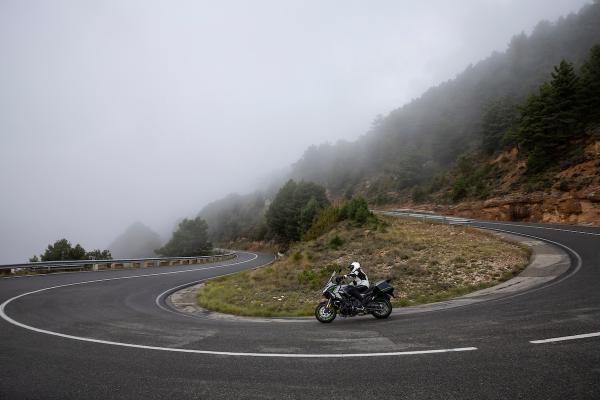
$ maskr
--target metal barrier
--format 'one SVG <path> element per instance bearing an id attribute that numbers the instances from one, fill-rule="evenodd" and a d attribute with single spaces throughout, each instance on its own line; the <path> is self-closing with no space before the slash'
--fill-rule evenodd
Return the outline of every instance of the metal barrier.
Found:
<path id="1" fill-rule="evenodd" d="M 400 209 L 398 210 L 390 210 L 386 211 L 378 210 L 371 210 L 372 212 L 377 213 L 383 215 L 405 217 L 410 218 L 419 219 L 423 221 L 429 220 L 430 221 L 435 221 L 444 224 L 454 225 L 459 224 L 469 224 L 474 220 L 465 218 L 457 217 L 453 217 L 441 215 L 437 215 L 430 211 L 425 211 L 405 209 Z"/>
<path id="2" fill-rule="evenodd" d="M 90 270 L 94 271 L 111 269 L 128 268 L 139 268 L 182 265 L 203 264 L 223 260 L 231 259 L 236 257 L 236 253 L 231 251 L 218 254 L 205 256 L 183 257 L 164 257 L 125 259 L 97 260 L 67 260 L 36 262 L 0 265 L 0 273 L 9 274 L 16 274 L 22 271 L 42 272 L 42 273 L 71 270 Z"/>

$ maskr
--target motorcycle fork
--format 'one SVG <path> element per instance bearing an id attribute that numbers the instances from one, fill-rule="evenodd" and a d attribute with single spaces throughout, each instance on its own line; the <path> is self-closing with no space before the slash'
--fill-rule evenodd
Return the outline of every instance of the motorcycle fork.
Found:
<path id="1" fill-rule="evenodd" d="M 325 308 L 328 309 L 330 309 L 332 306 L 332 300 L 330 299 L 329 298 L 327 304 Z"/>

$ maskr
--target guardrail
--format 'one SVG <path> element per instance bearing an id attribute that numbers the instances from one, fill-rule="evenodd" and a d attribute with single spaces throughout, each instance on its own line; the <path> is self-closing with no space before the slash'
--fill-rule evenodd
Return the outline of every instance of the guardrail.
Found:
<path id="1" fill-rule="evenodd" d="M 463 218 L 459 217 L 453 217 L 441 215 L 437 215 L 430 211 L 426 211 L 405 209 L 400 209 L 396 210 L 389 210 L 385 211 L 379 210 L 372 210 L 372 212 L 384 215 L 394 216 L 398 216 L 410 218 L 420 219 L 424 221 L 429 220 L 451 225 L 460 224 L 467 224 L 472 222 L 472 219 Z"/>
<path id="2" fill-rule="evenodd" d="M 138 268 L 182 265 L 203 264 L 221 260 L 225 260 L 235 258 L 235 252 L 228 251 L 221 254 L 217 254 L 205 256 L 183 257 L 163 257 L 124 259 L 98 260 L 67 260 L 36 262 L 0 265 L 0 274 L 17 274 L 23 271 L 41 272 L 44 273 L 71 270 L 90 270 L 95 271 L 102 270 L 126 268 Z"/>

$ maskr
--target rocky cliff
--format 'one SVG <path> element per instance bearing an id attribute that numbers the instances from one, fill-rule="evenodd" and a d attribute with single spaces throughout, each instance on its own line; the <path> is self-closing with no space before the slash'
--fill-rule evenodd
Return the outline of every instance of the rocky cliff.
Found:
<path id="1" fill-rule="evenodd" d="M 600 225 L 600 140 L 593 140 L 584 147 L 580 161 L 553 175 L 548 183 L 550 187 L 543 190 L 526 191 L 526 184 L 511 192 L 515 185 L 522 177 L 525 172 L 525 160 L 520 159 L 516 148 L 502 154 L 491 162 L 504 172 L 498 182 L 495 192 L 510 193 L 492 197 L 485 200 L 466 201 L 453 205 L 425 204 L 404 204 L 400 206 L 431 210 L 442 214 L 490 220 L 582 224 Z M 557 154 L 557 163 L 562 155 Z"/>

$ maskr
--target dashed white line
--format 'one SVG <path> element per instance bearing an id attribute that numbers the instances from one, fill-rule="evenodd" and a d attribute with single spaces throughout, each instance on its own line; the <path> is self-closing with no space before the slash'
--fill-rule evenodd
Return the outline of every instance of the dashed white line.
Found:
<path id="1" fill-rule="evenodd" d="M 552 338 L 540 340 L 536 340 L 530 341 L 530 343 L 535 344 L 541 344 L 557 342 L 575 340 L 588 338 L 595 337 L 600 337 L 600 332 L 595 332 L 593 333 L 582 334 L 576 335 L 568 336 Z"/>

